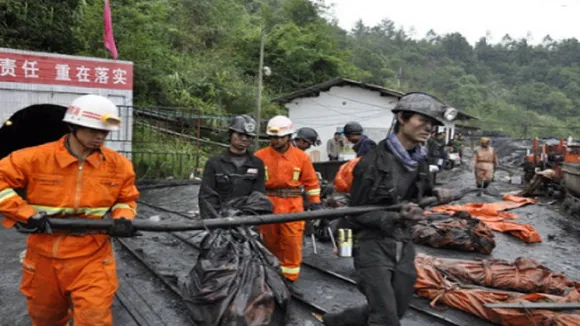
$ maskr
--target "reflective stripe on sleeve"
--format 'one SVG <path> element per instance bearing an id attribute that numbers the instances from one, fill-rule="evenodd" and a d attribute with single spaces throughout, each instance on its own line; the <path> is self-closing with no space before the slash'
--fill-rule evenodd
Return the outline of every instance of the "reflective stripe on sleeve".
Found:
<path id="1" fill-rule="evenodd" d="M 58 207 L 35 205 L 30 205 L 38 211 L 42 211 L 46 213 L 46 214 L 50 216 L 55 215 L 71 215 L 75 212 L 74 208 L 66 207 Z M 105 216 L 110 207 L 100 207 L 94 208 L 82 207 L 77 209 L 77 213 L 80 214 L 96 216 L 101 217 Z"/>
<path id="2" fill-rule="evenodd" d="M 11 188 L 7 188 L 1 191 L 0 192 L 0 203 L 5 200 L 9 198 L 17 195 L 17 193 Z"/>
<path id="3" fill-rule="evenodd" d="M 112 210 L 121 209 L 130 209 L 132 212 L 136 213 L 136 210 L 131 207 L 130 205 L 122 203 L 116 203 L 112 208 Z"/>

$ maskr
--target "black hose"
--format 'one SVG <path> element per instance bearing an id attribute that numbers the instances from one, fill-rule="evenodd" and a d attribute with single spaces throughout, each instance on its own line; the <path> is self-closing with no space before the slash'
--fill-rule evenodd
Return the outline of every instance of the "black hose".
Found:
<path id="1" fill-rule="evenodd" d="M 200 220 L 179 223 L 173 222 L 155 222 L 147 220 L 134 220 L 133 225 L 137 231 L 162 232 L 175 232 L 182 231 L 203 230 L 221 228 L 230 228 L 240 226 L 247 226 L 267 224 L 284 223 L 293 221 L 312 220 L 334 218 L 350 215 L 358 215 L 374 211 L 400 211 L 404 204 L 398 204 L 389 206 L 383 205 L 349 207 L 283 214 L 272 214 L 253 216 L 239 216 L 215 219 Z M 107 219 L 65 218 L 51 218 L 50 221 L 52 229 L 74 231 L 107 230 L 112 227 L 113 220 Z M 420 201 L 418 205 L 424 208 L 438 203 L 437 197 L 427 197 Z M 453 200 L 457 200 L 469 193 L 479 191 L 476 189 L 466 189 L 453 196 Z"/>

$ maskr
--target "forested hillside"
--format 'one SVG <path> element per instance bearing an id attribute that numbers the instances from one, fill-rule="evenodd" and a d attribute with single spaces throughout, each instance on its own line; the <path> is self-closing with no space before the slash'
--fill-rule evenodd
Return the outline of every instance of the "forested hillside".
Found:
<path id="1" fill-rule="evenodd" d="M 170 105 L 198 107 L 208 113 L 219 114 L 249 112 L 254 111 L 261 30 L 265 30 L 265 64 L 271 68 L 272 75 L 264 78 L 264 108 L 269 115 L 280 109 L 268 101 L 278 95 L 339 76 L 346 77 L 405 91 L 417 90 L 431 92 L 446 102 L 482 118 L 480 125 L 486 128 L 508 131 L 514 136 L 557 136 L 580 135 L 576 128 L 580 126 L 580 45 L 577 39 L 554 41 L 548 36 L 535 36 L 543 39 L 540 45 L 531 46 L 526 39 L 512 39 L 507 35 L 493 35 L 497 43 L 489 44 L 484 37 L 472 47 L 461 34 L 438 35 L 432 31 L 419 40 L 413 40 L 394 22 L 387 19 L 377 26 L 366 26 L 360 22 L 352 31 L 344 31 L 334 22 L 328 20 L 324 3 L 319 1 L 295 0 L 111 0 L 115 36 L 120 59 L 133 61 L 135 65 L 135 103 L 142 105 Z M 103 0 L 0 0 L 0 46 L 62 53 L 105 57 L 102 32 Z"/>

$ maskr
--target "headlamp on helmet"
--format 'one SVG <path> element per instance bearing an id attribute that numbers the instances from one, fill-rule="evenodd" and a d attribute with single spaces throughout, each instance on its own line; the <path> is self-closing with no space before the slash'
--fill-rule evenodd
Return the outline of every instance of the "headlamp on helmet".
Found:
<path id="1" fill-rule="evenodd" d="M 112 115 L 108 114 L 104 114 L 103 116 L 102 114 L 101 120 L 104 124 L 109 126 L 116 127 L 120 126 L 122 121 L 121 120 L 119 117 Z"/>
<path id="2" fill-rule="evenodd" d="M 267 131 L 272 134 L 274 135 L 279 133 L 280 132 L 280 128 L 278 127 L 268 127 Z"/>
<path id="3" fill-rule="evenodd" d="M 452 107 L 448 107 L 445 111 L 444 110 L 443 117 L 446 121 L 450 122 L 454 120 L 456 118 L 458 114 L 458 110 Z"/>

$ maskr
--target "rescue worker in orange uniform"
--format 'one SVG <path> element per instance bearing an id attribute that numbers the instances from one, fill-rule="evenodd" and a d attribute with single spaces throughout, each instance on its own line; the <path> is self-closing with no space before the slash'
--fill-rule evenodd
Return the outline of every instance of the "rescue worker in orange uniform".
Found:
<path id="1" fill-rule="evenodd" d="M 474 167 L 475 171 L 476 184 L 478 188 L 487 188 L 494 178 L 495 169 L 499 164 L 498 157 L 493 147 L 491 147 L 491 140 L 486 137 L 482 137 L 480 141 L 480 147 L 476 148 L 473 158 L 472 166 Z"/>
<path id="2" fill-rule="evenodd" d="M 350 193 L 352 182 L 354 177 L 353 172 L 356 165 L 361 159 L 361 157 L 359 157 L 350 160 L 342 165 L 339 169 L 335 177 L 334 184 L 335 188 L 337 192 Z"/>
<path id="3" fill-rule="evenodd" d="M 317 132 L 312 128 L 308 127 L 304 127 L 297 130 L 296 133 L 291 141 L 292 145 L 304 152 L 309 149 L 313 146 L 319 146 L 321 143 Z M 302 194 L 304 210 L 308 210 L 310 206 L 308 199 L 308 196 L 304 190 Z M 322 192 L 321 181 L 319 177 L 319 186 Z"/>
<path id="4" fill-rule="evenodd" d="M 266 193 L 272 202 L 275 214 L 303 212 L 302 186 L 306 192 L 312 210 L 318 210 L 322 208 L 320 201 L 320 189 L 316 173 L 308 155 L 299 149 L 291 145 L 290 140 L 294 130 L 292 121 L 284 116 L 276 116 L 269 120 L 266 132 L 270 139 L 270 146 L 258 151 L 254 154 L 264 162 L 266 175 L 265 179 Z M 292 283 L 299 278 L 302 259 L 302 244 L 305 221 L 298 221 L 280 224 L 260 225 L 260 230 L 267 248 L 280 260 L 283 273 L 287 280 L 290 290 L 299 295 Z"/>
<path id="5" fill-rule="evenodd" d="M 108 234 L 115 236 L 133 236 L 135 232 L 131 221 L 135 216 L 136 203 L 139 193 L 134 183 L 135 175 L 131 162 L 120 154 L 102 145 L 109 132 L 118 130 L 121 123 L 116 105 L 108 99 L 97 95 L 85 95 L 74 100 L 62 120 L 70 125 L 71 132 L 56 141 L 15 151 L 0 161 L 0 213 L 7 218 L 1 223 L 8 228 L 16 226 L 21 232 L 30 233 L 27 240 L 27 248 L 23 261 L 23 274 L 20 291 L 26 296 L 28 303 L 28 312 L 34 326 L 65 326 L 73 317 L 75 326 L 108 326 L 113 324 L 111 308 L 117 287 L 116 264 L 110 237 L 106 234 L 68 234 L 51 231 L 50 222 L 51 217 L 76 217 L 102 220 L 109 211 L 114 219 Z M 15 193 L 14 189 L 26 188 L 26 201 Z"/>

